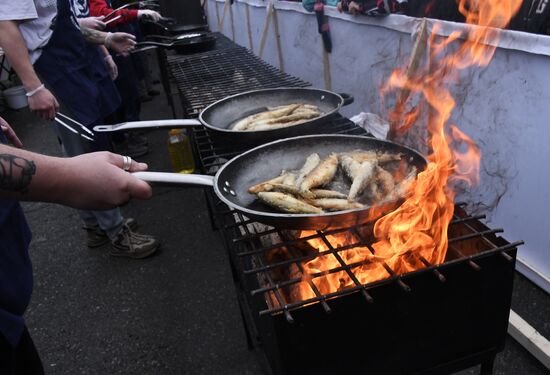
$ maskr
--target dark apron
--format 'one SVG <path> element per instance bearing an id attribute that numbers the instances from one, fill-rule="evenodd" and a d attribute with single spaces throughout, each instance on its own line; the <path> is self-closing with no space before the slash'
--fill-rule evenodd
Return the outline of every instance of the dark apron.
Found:
<path id="1" fill-rule="evenodd" d="M 141 104 L 139 98 L 139 78 L 141 73 L 137 68 L 135 62 L 137 58 L 134 54 L 127 56 L 123 56 L 113 53 L 112 56 L 118 68 L 118 76 L 115 82 L 117 89 L 123 99 L 116 118 L 116 122 L 139 121 L 140 119 Z M 135 30 L 134 25 L 130 24 L 120 24 L 110 28 L 109 31 L 114 32 L 124 32 L 135 35 Z M 114 9 L 121 5 L 118 1 L 115 2 L 107 0 L 106 2 L 108 6 Z"/>
<path id="2" fill-rule="evenodd" d="M 33 282 L 32 267 L 28 249 L 31 239 L 31 233 L 18 201 L 0 200 L 0 340 L 2 335 L 12 347 L 16 347 L 24 330 L 25 323 L 23 317 L 24 312 L 28 305 L 31 297 Z M 3 133 L 0 129 L 0 143 L 8 143 Z"/>
<path id="3" fill-rule="evenodd" d="M 58 15 L 53 23 L 53 33 L 41 55 L 34 65 L 35 69 L 57 98 L 68 108 L 75 119 L 90 128 L 103 122 L 104 118 L 114 112 L 119 106 L 121 101 L 117 90 L 111 79 L 107 68 L 97 46 L 85 42 L 70 6 L 70 0 L 57 0 Z M 110 149 L 108 138 L 98 133 L 96 137 L 97 141 L 91 151 Z"/>

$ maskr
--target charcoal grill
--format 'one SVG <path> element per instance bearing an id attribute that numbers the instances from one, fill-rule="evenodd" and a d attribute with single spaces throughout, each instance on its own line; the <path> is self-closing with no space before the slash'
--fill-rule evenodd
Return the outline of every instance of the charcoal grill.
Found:
<path id="1" fill-rule="evenodd" d="M 423 258 L 418 258 L 422 269 L 398 276 L 386 263 L 387 278 L 363 286 L 351 272 L 365 262 L 347 264 L 338 254 L 354 246 L 369 246 L 367 226 L 359 226 L 332 231 L 320 231 L 304 239 L 288 239 L 280 229 L 261 226 L 230 210 L 209 192 L 205 192 L 214 228 L 220 229 L 230 259 L 238 298 L 250 348 L 257 350 L 266 365 L 266 373 L 277 375 L 300 374 L 368 373 L 377 374 L 445 374 L 481 364 L 481 374 L 491 374 L 495 355 L 504 348 L 512 293 L 516 249 L 522 242 L 509 243 L 498 235 L 503 229 L 490 229 L 479 221 L 485 216 L 468 216 L 459 204 L 455 209 L 455 215 L 449 229 L 449 249 L 445 264 L 433 265 Z M 346 272 L 354 282 L 355 286 L 323 295 L 310 280 L 309 285 L 315 296 L 307 300 L 287 302 L 288 289 L 302 281 L 301 275 L 283 280 L 275 280 L 272 272 L 292 265 L 300 271 L 304 261 L 332 253 L 341 264 L 328 272 Z M 212 174 L 226 161 L 245 150 L 215 143 L 204 129 L 196 128 L 194 132 L 195 150 L 201 172 Z M 364 130 L 340 116 L 328 126 L 340 134 L 365 134 Z M 320 238 L 328 249 L 314 256 L 298 252 L 305 239 Z M 356 243 L 343 246 L 333 245 L 327 237 L 331 234 L 349 232 L 357 239 Z M 267 255 L 284 247 L 286 258 L 268 261 Z M 312 280 L 324 274 L 313 274 Z"/>
<path id="2" fill-rule="evenodd" d="M 346 264 L 341 253 L 355 246 L 370 246 L 371 229 L 367 224 L 331 231 L 315 232 L 306 238 L 294 238 L 280 229 L 262 226 L 229 209 L 212 192 L 204 191 L 213 227 L 222 235 L 229 258 L 249 348 L 256 351 L 264 364 L 266 373 L 276 375 L 361 373 L 372 374 L 446 374 L 480 364 L 482 374 L 491 374 L 496 354 L 504 348 L 511 300 L 517 246 L 522 245 L 521 241 L 510 243 L 500 236 L 502 229 L 490 229 L 481 222 L 484 216 L 468 216 L 461 205 L 456 206 L 453 220 L 449 228 L 449 250 L 444 264 L 433 265 L 421 256 L 413 260 L 422 267 L 412 273 L 398 274 L 386 264 L 382 264 L 386 272 L 384 279 L 362 285 L 352 272 L 364 262 Z M 188 113 L 197 113 L 221 95 L 226 97 L 233 90 L 242 91 L 257 88 L 250 76 L 260 80 L 266 73 L 274 76 L 258 84 L 269 85 L 273 79 L 290 81 L 282 85 L 279 80 L 272 85 L 300 86 L 308 84 L 293 77 L 287 76 L 250 55 L 248 51 L 237 47 L 233 50 L 185 60 L 171 60 L 170 67 Z M 247 146 L 217 143 L 205 128 L 192 128 L 193 146 L 198 169 L 203 173 L 212 175 L 229 159 L 247 150 Z M 312 280 L 333 272 L 343 272 L 353 281 L 353 285 L 332 293 L 322 293 Z M 302 280 L 303 262 L 330 253 L 340 262 L 332 269 Z M 342 116 L 331 118 L 325 129 L 327 133 L 366 135 L 364 130 Z M 304 281 L 314 296 L 303 300 L 290 300 L 288 290 Z M 304 254 L 301 250 L 306 239 L 320 239 L 327 248 L 319 253 Z M 355 238 L 355 242 L 340 246 L 329 239 L 333 233 L 347 233 Z M 243 60 L 253 63 L 241 81 L 233 79 L 237 69 L 247 69 Z M 293 267 L 295 274 L 285 279 L 276 279 L 277 271 Z M 281 249 L 283 256 L 275 257 L 270 255 Z"/>

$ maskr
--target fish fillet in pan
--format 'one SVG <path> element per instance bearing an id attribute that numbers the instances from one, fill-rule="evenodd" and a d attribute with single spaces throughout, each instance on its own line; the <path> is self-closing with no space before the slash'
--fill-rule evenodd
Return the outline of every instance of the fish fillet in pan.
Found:
<path id="1" fill-rule="evenodd" d="M 339 211 L 359 208 L 363 208 L 363 204 L 356 202 L 350 202 L 346 199 L 330 198 L 322 198 L 320 199 L 315 199 L 308 201 L 315 206 L 319 207 L 325 210 L 332 211 Z"/>
<path id="2" fill-rule="evenodd" d="M 248 116 L 236 122 L 231 128 L 232 130 L 239 131 L 254 131 L 274 129 L 291 126 L 293 126 L 311 119 L 322 115 L 318 107 L 311 105 L 296 103 L 275 107 L 265 111 Z"/>
<path id="3" fill-rule="evenodd" d="M 338 164 L 338 155 L 335 153 L 333 153 L 319 163 L 303 180 L 300 185 L 300 191 L 306 192 L 313 188 L 326 185 L 331 182 L 337 170 Z"/>
<path id="4" fill-rule="evenodd" d="M 323 213 L 322 209 L 309 204 L 294 197 L 288 194 L 277 192 L 259 192 L 257 196 L 261 201 L 274 208 L 284 212 L 293 213 L 312 213 L 314 214 Z"/>
<path id="5" fill-rule="evenodd" d="M 346 154 L 340 155 L 340 162 L 345 172 L 352 181 L 348 195 L 348 201 L 353 202 L 361 194 L 370 183 L 376 170 L 377 165 L 378 163 L 376 159 L 367 159 L 361 163 L 355 160 L 352 156 Z"/>

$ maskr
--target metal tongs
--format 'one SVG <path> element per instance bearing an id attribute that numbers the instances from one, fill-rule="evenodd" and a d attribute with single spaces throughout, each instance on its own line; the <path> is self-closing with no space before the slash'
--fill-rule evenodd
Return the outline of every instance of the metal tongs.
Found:
<path id="1" fill-rule="evenodd" d="M 110 19 L 104 22 L 106 26 L 107 24 L 108 26 L 108 24 L 118 20 L 118 19 L 122 18 L 122 15 L 117 15 L 117 16 Z"/>
<path id="2" fill-rule="evenodd" d="M 71 118 L 70 117 L 59 112 L 57 112 L 54 120 L 59 124 L 67 129 L 73 133 L 79 135 L 83 138 L 90 141 L 95 141 L 95 134 L 85 126 L 79 122 Z M 63 121 L 66 120 L 75 125 L 80 129 L 80 131 L 76 129 L 72 126 Z"/>
<path id="3" fill-rule="evenodd" d="M 120 10 L 133 6 L 137 6 L 136 5 L 140 8 L 151 7 L 159 7 L 158 1 L 156 0 L 147 0 L 143 1 L 137 1 L 128 3 L 121 6 L 115 9 L 106 15 L 103 20 L 104 20 L 110 17 Z"/>

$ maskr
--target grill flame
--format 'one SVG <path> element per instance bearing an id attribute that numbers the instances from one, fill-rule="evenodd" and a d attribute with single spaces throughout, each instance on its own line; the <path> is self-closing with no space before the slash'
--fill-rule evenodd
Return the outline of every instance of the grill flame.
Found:
<path id="1" fill-rule="evenodd" d="M 399 96 L 395 108 L 388 116 L 396 134 L 403 134 L 426 118 L 427 130 L 428 165 L 409 188 L 406 200 L 398 208 L 382 217 L 374 224 L 374 242 L 371 249 L 358 243 L 360 239 L 349 233 L 328 235 L 325 240 L 317 238 L 308 240 L 309 245 L 321 252 L 334 248 L 349 246 L 335 254 L 322 255 L 303 264 L 305 282 L 300 283 L 300 299 L 307 299 L 315 296 L 307 282 L 311 282 L 323 293 L 330 293 L 355 285 L 355 279 L 363 284 L 386 278 L 392 273 L 401 274 L 424 267 L 426 263 L 437 264 L 444 262 L 448 246 L 447 230 L 453 215 L 455 193 L 453 187 L 461 183 L 476 184 L 479 179 L 480 150 L 470 138 L 449 121 L 456 103 L 449 90 L 449 85 L 457 82 L 461 70 L 476 66 L 486 66 L 491 60 L 496 48 L 500 28 L 506 27 L 521 5 L 521 0 L 458 0 L 460 12 L 466 17 L 467 26 L 465 33 L 453 32 L 446 38 L 439 37 L 440 25 L 434 24 L 429 40 L 429 60 L 412 73 L 405 68 L 394 71 L 382 91 L 384 96 L 397 92 L 410 92 L 409 99 Z M 343 269 L 341 260 L 349 265 L 360 264 L 350 270 Z M 303 231 L 300 236 L 305 237 L 315 233 Z M 418 102 L 415 108 L 406 109 L 412 106 L 411 102 Z"/>

